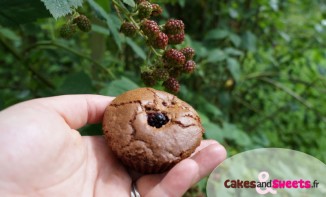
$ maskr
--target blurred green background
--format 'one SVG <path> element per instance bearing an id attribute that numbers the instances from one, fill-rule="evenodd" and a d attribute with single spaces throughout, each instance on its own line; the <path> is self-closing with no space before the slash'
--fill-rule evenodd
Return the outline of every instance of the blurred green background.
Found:
<path id="1" fill-rule="evenodd" d="M 164 15 L 155 20 L 161 25 L 169 18 L 182 19 L 185 23 L 186 38 L 183 46 L 192 46 L 196 51 L 195 61 L 198 67 L 194 74 L 183 76 L 180 81 L 182 85 L 178 96 L 192 105 L 199 113 L 206 130 L 205 137 L 216 139 L 225 146 L 230 156 L 243 151 L 263 147 L 273 147 L 288 148 L 305 152 L 325 162 L 326 157 L 326 3 L 322 0 L 200 0 L 196 1 L 176 0 L 152 1 L 160 4 L 164 9 Z M 64 0 L 73 6 L 78 7 L 77 11 L 86 15 L 91 19 L 93 25 L 91 33 L 79 33 L 70 40 L 59 38 L 59 28 L 69 19 L 65 17 L 53 18 L 40 0 L 3 0 L 1 4 L 0 19 L 0 109 L 28 99 L 57 95 L 87 93 L 115 96 L 127 90 L 144 86 L 140 79 L 140 67 L 146 63 L 146 56 L 149 50 L 144 40 L 140 38 L 131 39 L 119 34 L 119 28 L 122 22 L 111 1 L 103 0 Z M 91 125 L 81 129 L 83 135 L 101 135 L 101 125 Z M 58 16 L 70 11 L 56 6 L 52 1 L 44 0 L 53 15 Z M 203 180 L 200 184 L 185 196 L 202 196 L 205 185 Z M 131 0 L 124 0 L 126 7 L 134 2 Z"/>

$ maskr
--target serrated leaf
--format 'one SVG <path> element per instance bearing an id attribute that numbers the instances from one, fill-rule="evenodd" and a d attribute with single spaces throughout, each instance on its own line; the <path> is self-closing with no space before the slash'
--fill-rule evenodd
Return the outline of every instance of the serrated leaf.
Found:
<path id="1" fill-rule="evenodd" d="M 209 52 L 207 59 L 208 62 L 213 63 L 225 60 L 227 57 L 226 53 L 223 50 L 219 49 L 213 49 L 213 50 Z"/>
<path id="2" fill-rule="evenodd" d="M 137 45 L 134 41 L 129 38 L 126 38 L 126 42 L 133 50 L 138 56 L 144 60 L 146 59 L 146 55 L 143 49 Z"/>
<path id="3" fill-rule="evenodd" d="M 227 58 L 227 65 L 228 69 L 231 73 L 233 77 L 236 80 L 234 81 L 238 81 L 240 78 L 240 66 L 238 61 L 234 58 Z"/>
<path id="4" fill-rule="evenodd" d="M 77 8 L 82 5 L 83 1 L 84 0 L 41 0 L 54 18 L 58 18 L 66 15 L 71 13 Z"/>
<path id="5" fill-rule="evenodd" d="M 218 29 L 214 29 L 208 32 L 205 37 L 206 40 L 214 40 L 223 39 L 227 37 L 229 33 L 229 31 L 222 29 L 216 28 Z"/>
<path id="6" fill-rule="evenodd" d="M 123 0 L 124 3 L 132 7 L 135 7 L 136 5 L 134 1 L 135 0 Z"/>

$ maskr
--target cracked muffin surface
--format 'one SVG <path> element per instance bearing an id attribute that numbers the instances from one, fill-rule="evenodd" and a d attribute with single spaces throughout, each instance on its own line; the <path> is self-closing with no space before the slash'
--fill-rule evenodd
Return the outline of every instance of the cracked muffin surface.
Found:
<path id="1" fill-rule="evenodd" d="M 189 157 L 200 143 L 204 131 L 197 113 L 190 105 L 171 94 L 150 88 L 140 88 L 126 92 L 115 98 L 112 102 L 106 109 L 103 119 L 103 130 L 108 144 L 112 151 L 121 161 L 126 166 L 136 171 L 143 173 L 160 173 L 169 169 L 183 159 Z"/>

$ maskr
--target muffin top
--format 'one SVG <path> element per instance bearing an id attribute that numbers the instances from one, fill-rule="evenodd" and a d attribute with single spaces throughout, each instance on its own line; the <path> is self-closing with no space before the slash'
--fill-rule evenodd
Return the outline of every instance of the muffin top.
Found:
<path id="1" fill-rule="evenodd" d="M 150 166 L 160 165 L 163 163 L 176 163 L 190 155 L 200 143 L 204 131 L 197 113 L 190 105 L 171 94 L 162 91 L 158 91 L 151 88 L 141 88 L 129 91 L 117 97 L 106 109 L 103 120 L 103 129 L 109 145 L 114 153 L 127 165 L 129 160 L 133 162 L 137 160 Z"/>

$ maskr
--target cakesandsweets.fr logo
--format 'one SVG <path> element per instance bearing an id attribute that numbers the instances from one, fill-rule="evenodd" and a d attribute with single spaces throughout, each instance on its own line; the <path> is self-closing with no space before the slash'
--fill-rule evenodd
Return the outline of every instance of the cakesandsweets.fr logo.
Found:
<path id="1" fill-rule="evenodd" d="M 206 189 L 207 197 L 258 197 L 262 196 L 271 197 L 326 197 L 326 166 L 324 163 L 310 155 L 294 150 L 278 148 L 263 148 L 242 152 L 230 157 L 221 163 L 210 175 L 208 179 Z"/>
<path id="2" fill-rule="evenodd" d="M 311 180 L 300 179 L 298 180 L 287 180 L 273 179 L 269 179 L 269 173 L 265 171 L 263 171 L 259 173 L 258 177 L 258 181 L 254 180 L 232 180 L 228 179 L 224 181 L 224 187 L 227 188 L 256 188 L 256 192 L 259 194 L 264 195 L 269 193 L 273 194 L 277 194 L 277 189 L 314 189 L 318 188 L 319 182 L 316 180 L 311 181 Z"/>

